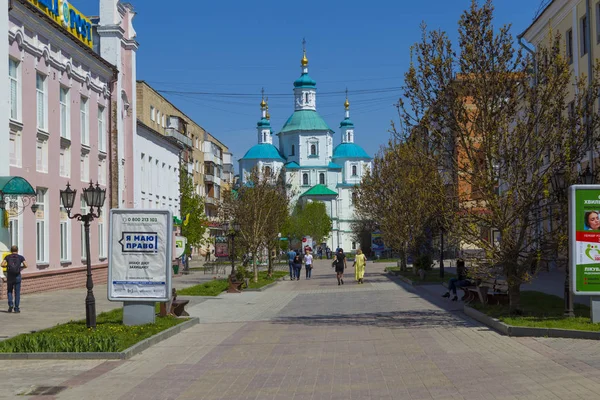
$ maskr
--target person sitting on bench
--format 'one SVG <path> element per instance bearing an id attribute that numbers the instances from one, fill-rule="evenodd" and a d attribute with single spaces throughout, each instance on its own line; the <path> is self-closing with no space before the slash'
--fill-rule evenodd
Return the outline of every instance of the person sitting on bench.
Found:
<path id="1" fill-rule="evenodd" d="M 457 261 L 457 278 L 450 278 L 448 286 L 448 291 L 442 297 L 446 298 L 450 298 L 450 291 L 454 294 L 452 301 L 458 301 L 457 289 L 462 287 L 471 286 L 472 282 L 467 279 L 466 272 L 465 263 L 463 259 L 459 258 Z"/>

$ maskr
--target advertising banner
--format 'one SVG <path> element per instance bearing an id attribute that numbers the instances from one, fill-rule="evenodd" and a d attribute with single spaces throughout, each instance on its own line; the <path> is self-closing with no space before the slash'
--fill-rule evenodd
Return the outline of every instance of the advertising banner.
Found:
<path id="1" fill-rule="evenodd" d="M 374 252 L 378 252 L 376 253 L 382 252 L 386 249 L 384 244 L 382 235 L 380 231 L 374 231 L 371 235 L 371 250 Z"/>
<path id="2" fill-rule="evenodd" d="M 570 187 L 569 198 L 569 228 L 570 252 L 569 257 L 573 294 L 600 295 L 600 185 L 575 185 Z"/>
<path id="3" fill-rule="evenodd" d="M 108 299 L 112 301 L 168 301 L 171 293 L 172 230 L 172 216 L 170 210 L 149 210 L 111 209 L 110 214 L 108 284 Z"/>
<path id="4" fill-rule="evenodd" d="M 184 254 L 187 242 L 187 238 L 182 236 L 176 236 L 175 239 L 175 253 L 174 258 L 179 258 Z"/>
<path id="5" fill-rule="evenodd" d="M 226 236 L 218 236 L 216 237 L 215 238 L 215 257 L 229 257 L 228 241 L 228 237 Z"/>

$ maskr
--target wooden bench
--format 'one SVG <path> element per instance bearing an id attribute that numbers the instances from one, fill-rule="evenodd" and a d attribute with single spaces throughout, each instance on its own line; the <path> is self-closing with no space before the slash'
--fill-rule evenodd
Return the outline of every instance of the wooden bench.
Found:
<path id="1" fill-rule="evenodd" d="M 185 311 L 185 307 L 189 302 L 189 300 L 177 300 L 177 296 L 176 289 L 172 288 L 172 294 L 173 298 L 171 304 L 170 310 L 170 314 L 172 314 L 176 316 L 190 316 L 188 315 L 190 314 Z"/>
<path id="2" fill-rule="evenodd" d="M 488 278 L 478 281 L 477 286 L 466 287 L 470 295 L 470 300 L 478 299 L 483 304 L 506 304 L 508 301 L 508 284 L 506 280 L 497 278 Z"/>
<path id="3" fill-rule="evenodd" d="M 474 293 L 470 290 L 473 290 L 477 287 L 474 285 L 470 285 L 468 286 L 458 287 L 458 289 L 462 290 L 464 294 L 463 295 L 461 299 L 462 300 L 466 303 L 468 303 L 472 302 L 475 298 L 475 296 L 471 293 Z M 447 282 L 443 282 L 442 285 L 447 288 L 449 288 L 449 283 Z"/>

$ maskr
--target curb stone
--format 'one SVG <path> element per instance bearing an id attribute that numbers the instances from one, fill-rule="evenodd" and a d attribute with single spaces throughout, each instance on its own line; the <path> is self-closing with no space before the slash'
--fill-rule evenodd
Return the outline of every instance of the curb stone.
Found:
<path id="1" fill-rule="evenodd" d="M 30 353 L 0 353 L 0 360 L 46 359 L 57 359 L 80 360 L 102 359 L 106 360 L 115 359 L 119 359 L 123 360 L 128 359 L 152 346 L 177 334 L 199 323 L 199 318 L 195 317 L 182 323 L 165 330 L 137 343 L 121 352 L 83 352 L 79 353 L 71 352 L 52 352 Z"/>
<path id="2" fill-rule="evenodd" d="M 466 315 L 484 324 L 505 335 L 515 337 L 548 337 L 559 338 L 582 339 L 600 340 L 600 332 L 592 331 L 571 330 L 567 329 L 549 328 L 519 327 L 506 324 L 475 309 L 465 304 L 464 311 Z"/>
<path id="3" fill-rule="evenodd" d="M 436 282 L 422 282 L 415 280 L 414 281 L 394 271 L 388 271 L 387 273 L 392 275 L 398 278 L 404 282 L 412 286 L 434 285 L 437 285 L 441 283 Z"/>

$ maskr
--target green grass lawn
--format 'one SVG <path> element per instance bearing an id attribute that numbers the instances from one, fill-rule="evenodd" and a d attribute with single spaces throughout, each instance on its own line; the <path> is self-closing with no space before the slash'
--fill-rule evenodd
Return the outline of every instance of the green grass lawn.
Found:
<path id="1" fill-rule="evenodd" d="M 564 308 L 564 300 L 560 297 L 556 296 L 534 291 L 521 291 L 521 307 L 524 315 L 519 316 L 510 314 L 508 305 L 491 305 L 471 304 L 474 308 L 509 325 L 524 327 L 553 328 L 593 331 L 600 331 L 600 324 L 595 324 L 591 322 L 590 315 L 590 307 L 580 304 L 575 304 L 574 308 L 576 317 L 572 318 L 566 318 L 563 316 Z"/>
<path id="2" fill-rule="evenodd" d="M 177 290 L 177 295 L 186 296 L 216 296 L 228 289 L 228 281 L 225 279 L 217 279 L 204 283 L 186 288 Z"/>
<path id="3" fill-rule="evenodd" d="M 396 258 L 384 258 L 382 259 L 374 259 L 371 261 L 378 263 L 385 263 L 396 262 L 400 260 Z"/>
<path id="4" fill-rule="evenodd" d="M 115 352 L 122 351 L 141 341 L 187 320 L 188 319 L 179 319 L 171 316 L 163 317 L 156 317 L 156 323 L 137 326 L 126 326 L 122 324 L 123 310 L 119 308 L 109 312 L 102 313 L 97 316 L 97 330 L 87 329 L 85 320 L 73 321 L 34 333 L 22 334 L 0 342 L 0 353 L 49 352 Z"/>
<path id="5" fill-rule="evenodd" d="M 400 267 L 389 267 L 385 268 L 385 272 L 393 272 L 398 275 L 405 277 L 415 282 L 434 283 L 440 283 L 447 282 L 451 278 L 456 278 L 455 274 L 447 272 L 444 273 L 444 279 L 440 278 L 439 274 L 439 270 L 434 270 L 426 271 L 425 279 L 421 280 L 419 276 L 413 273 L 412 269 L 405 271 L 400 271 Z"/>
<path id="6" fill-rule="evenodd" d="M 267 271 L 258 271 L 258 282 L 253 282 L 253 278 L 250 278 L 249 283 L 249 289 L 256 289 L 261 288 L 273 282 L 277 279 L 285 276 L 289 274 L 289 271 L 273 271 L 272 278 L 267 278 Z"/>

